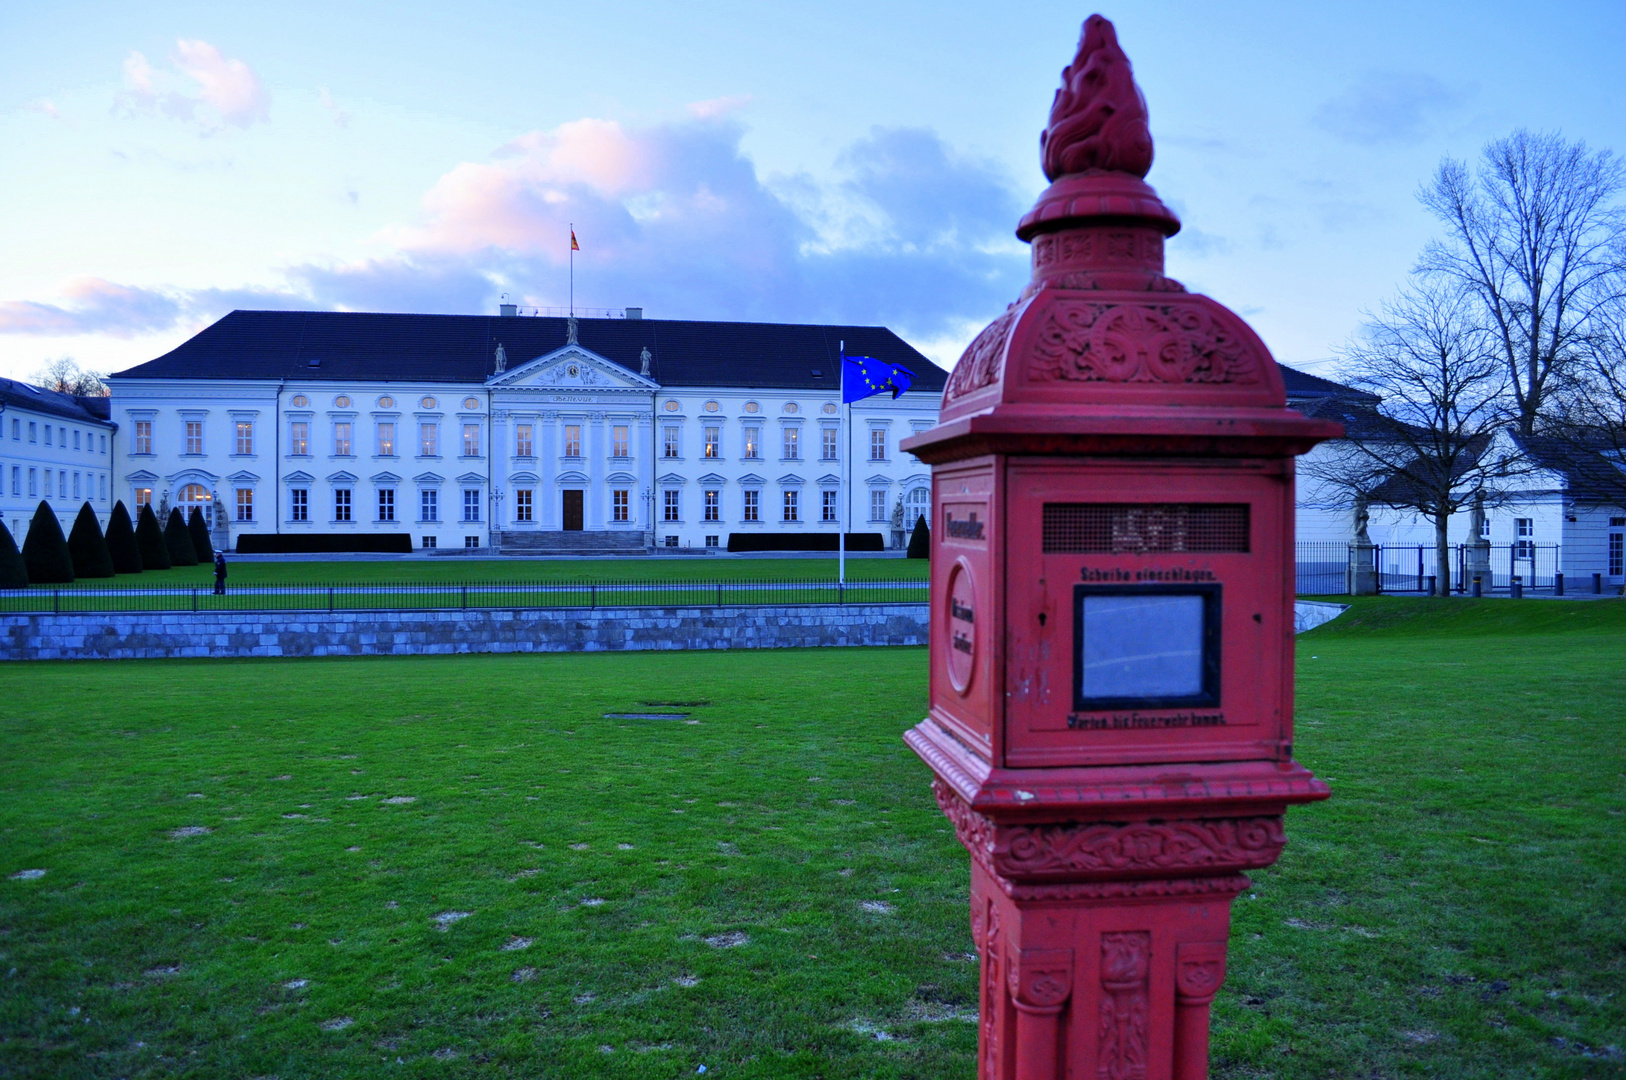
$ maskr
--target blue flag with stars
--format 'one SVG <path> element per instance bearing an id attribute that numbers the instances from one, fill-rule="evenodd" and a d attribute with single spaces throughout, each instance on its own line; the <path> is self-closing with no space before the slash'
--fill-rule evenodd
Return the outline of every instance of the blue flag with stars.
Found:
<path id="1" fill-rule="evenodd" d="M 911 387 L 914 374 L 906 368 L 865 356 L 842 356 L 842 399 L 844 403 L 851 403 L 879 393 L 890 391 L 894 400 Z"/>

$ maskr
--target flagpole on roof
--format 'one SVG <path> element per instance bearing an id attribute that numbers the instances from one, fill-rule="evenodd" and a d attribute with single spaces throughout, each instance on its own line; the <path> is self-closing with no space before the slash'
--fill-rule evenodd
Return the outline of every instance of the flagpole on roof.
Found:
<path id="1" fill-rule="evenodd" d="M 574 316 L 573 297 L 573 263 L 575 250 L 577 249 L 577 242 L 574 233 L 573 222 L 569 224 L 570 233 L 570 262 L 569 285 L 569 311 L 571 316 Z"/>
<path id="2" fill-rule="evenodd" d="M 850 524 L 850 494 L 847 475 L 848 461 L 850 457 L 850 430 L 844 440 L 845 445 L 841 465 L 841 487 L 843 503 L 842 519 L 838 526 L 838 584 L 844 587 L 845 579 L 845 536 Z M 839 344 L 838 373 L 838 389 L 843 400 L 844 415 L 838 426 L 843 423 L 850 426 L 850 405 L 845 402 L 846 395 L 844 385 L 845 377 L 844 338 Z"/>

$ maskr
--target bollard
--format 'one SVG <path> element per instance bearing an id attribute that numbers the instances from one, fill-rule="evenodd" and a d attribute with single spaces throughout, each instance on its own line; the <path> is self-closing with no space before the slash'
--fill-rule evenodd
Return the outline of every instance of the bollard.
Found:
<path id="1" fill-rule="evenodd" d="M 1603 575 L 1595 571 L 1592 576 L 1593 580 L 1593 593 L 1599 595 L 1603 593 L 1602 581 Z"/>
<path id="2" fill-rule="evenodd" d="M 1426 578 L 1426 596 L 1433 597 L 1437 595 L 1437 575 L 1428 575 Z"/>
<path id="3" fill-rule="evenodd" d="M 1475 574 L 1472 579 L 1472 588 L 1471 593 L 1474 598 L 1478 598 L 1482 597 L 1483 593 L 1482 579 L 1480 575 Z"/>
<path id="4" fill-rule="evenodd" d="M 1523 597 L 1523 586 L 1522 577 L 1518 575 L 1513 575 L 1510 581 L 1510 598 L 1519 599 Z"/>
<path id="5" fill-rule="evenodd" d="M 1292 758 L 1293 598 L 1293 460 L 1344 429 L 1288 409 L 1279 365 L 1238 315 L 1164 277 L 1164 242 L 1180 224 L 1142 179 L 1153 155 L 1143 102 L 1110 21 L 1092 15 L 1053 109 L 1042 152 L 1050 185 L 1016 230 L 1032 247 L 1032 284 L 966 348 L 946 386 L 938 425 L 900 444 L 932 467 L 929 713 L 904 739 L 933 772 L 932 793 L 970 857 L 970 926 L 980 961 L 979 1080 L 1201 1080 L 1206 1076 L 1210 1000 L 1223 982 L 1232 899 L 1250 884 L 1244 872 L 1273 865 L 1284 846 L 1287 807 L 1327 798 L 1329 786 Z"/>
<path id="6" fill-rule="evenodd" d="M 1562 572 L 1556 572 L 1554 582 L 1554 595 L 1560 597 L 1565 596 L 1564 575 Z"/>

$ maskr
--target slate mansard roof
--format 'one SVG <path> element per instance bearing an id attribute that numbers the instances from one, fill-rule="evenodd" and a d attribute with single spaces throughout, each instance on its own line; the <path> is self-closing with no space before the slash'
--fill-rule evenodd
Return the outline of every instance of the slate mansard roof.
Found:
<path id="1" fill-rule="evenodd" d="M 510 370 L 566 345 L 566 319 L 553 317 L 444 315 L 237 310 L 229 314 L 163 356 L 114 375 L 121 379 L 212 379 L 483 383 L 493 374 L 495 347 L 502 343 Z M 844 340 L 848 353 L 900 364 L 914 372 L 916 390 L 941 391 L 948 375 L 891 331 L 880 327 L 631 319 L 579 319 L 579 345 L 637 374 L 645 347 L 652 354 L 651 377 L 664 386 L 838 389 L 838 344 Z"/>
<path id="2" fill-rule="evenodd" d="M 98 424 L 111 427 L 109 398 L 103 397 L 79 396 L 48 390 L 18 381 L 0 378 L 0 409 L 15 407 L 77 421 Z"/>

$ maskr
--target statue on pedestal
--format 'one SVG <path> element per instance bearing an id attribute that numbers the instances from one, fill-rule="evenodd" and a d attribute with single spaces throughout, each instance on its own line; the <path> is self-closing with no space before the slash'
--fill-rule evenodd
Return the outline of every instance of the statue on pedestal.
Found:
<path id="1" fill-rule="evenodd" d="M 1348 590 L 1351 595 L 1372 595 L 1379 591 L 1375 562 L 1375 549 L 1368 532 L 1370 513 L 1368 498 L 1364 494 L 1357 496 L 1353 509 L 1353 538 L 1351 543 L 1348 576 Z"/>

